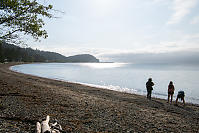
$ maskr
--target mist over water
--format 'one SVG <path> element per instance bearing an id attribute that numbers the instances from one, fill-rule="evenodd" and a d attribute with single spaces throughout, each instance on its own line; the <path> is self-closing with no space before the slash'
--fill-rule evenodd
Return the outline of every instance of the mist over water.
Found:
<path id="1" fill-rule="evenodd" d="M 185 98 L 186 102 L 196 103 L 199 104 L 199 88 L 198 90 L 199 82 L 198 83 L 199 75 L 199 68 L 195 66 L 172 66 L 161 64 L 157 65 L 147 64 L 118 63 L 117 63 L 43 63 L 39 64 L 28 64 L 18 65 L 11 67 L 12 70 L 28 74 L 49 78 L 61 80 L 86 84 L 94 86 L 101 87 L 118 91 L 133 93 L 144 95 L 146 95 L 146 89 L 145 84 L 150 76 L 155 84 L 152 96 L 160 98 L 167 99 L 167 88 L 170 81 L 173 81 L 175 87 L 174 100 L 175 100 L 178 90 L 185 90 Z"/>

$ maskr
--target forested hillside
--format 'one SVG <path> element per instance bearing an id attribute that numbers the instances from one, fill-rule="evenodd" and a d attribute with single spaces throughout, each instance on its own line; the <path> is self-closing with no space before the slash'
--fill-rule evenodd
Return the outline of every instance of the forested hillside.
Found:
<path id="1" fill-rule="evenodd" d="M 78 55 L 74 56 L 66 57 L 58 53 L 45 51 L 35 50 L 34 50 L 31 48 L 22 48 L 18 46 L 12 45 L 13 44 L 2 43 L 0 46 L 0 61 L 3 62 L 40 62 L 99 62 L 99 60 L 94 57 L 94 56 L 86 54 L 82 55 Z"/>

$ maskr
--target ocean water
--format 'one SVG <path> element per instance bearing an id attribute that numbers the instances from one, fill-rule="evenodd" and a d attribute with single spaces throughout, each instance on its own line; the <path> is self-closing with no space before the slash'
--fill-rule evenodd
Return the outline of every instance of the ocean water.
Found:
<path id="1" fill-rule="evenodd" d="M 145 83 L 147 82 L 148 78 L 152 78 L 155 84 L 154 89 L 152 93 L 152 97 L 156 97 L 160 98 L 167 99 L 167 88 L 170 81 L 173 81 L 175 87 L 174 100 L 175 100 L 178 91 L 183 90 L 185 91 L 185 101 L 187 102 L 199 104 L 199 67 L 195 66 L 182 66 L 156 65 L 149 65 L 143 64 L 139 65 L 130 63 L 40 63 L 36 64 L 27 64 L 12 66 L 11 70 L 17 71 L 23 73 L 28 74 L 54 79 L 80 83 L 85 84 L 92 86 L 100 87 L 118 91 L 146 95 L 146 90 Z"/>

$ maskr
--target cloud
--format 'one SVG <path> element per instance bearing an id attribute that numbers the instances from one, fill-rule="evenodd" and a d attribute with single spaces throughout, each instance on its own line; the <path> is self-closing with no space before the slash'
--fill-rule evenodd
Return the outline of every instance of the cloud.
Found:
<path id="1" fill-rule="evenodd" d="M 178 53 L 181 51 L 199 51 L 199 34 L 184 34 L 186 35 L 181 35 L 180 39 L 172 41 L 164 41 L 157 44 L 149 44 L 144 46 L 141 44 L 138 45 L 142 46 L 144 47 L 137 47 L 132 49 L 128 49 L 124 48 L 123 49 L 119 48 L 118 49 L 114 48 L 98 48 L 92 47 L 94 48 L 88 47 L 70 47 L 66 45 L 62 45 L 62 48 L 58 47 L 56 46 L 58 45 L 52 45 L 50 48 L 49 44 L 47 49 L 44 45 L 41 45 L 39 46 L 41 47 L 36 47 L 41 50 L 46 50 L 50 51 L 57 52 L 66 56 L 69 56 L 79 54 L 91 54 L 95 56 L 101 60 L 101 61 L 105 61 L 124 62 L 124 61 L 128 62 L 131 57 L 127 55 L 142 55 L 147 53 L 149 55 L 154 55 L 152 54 L 159 55 L 160 55 L 164 53 Z M 130 57 L 128 58 L 126 58 L 119 56 L 122 55 L 126 55 L 126 57 Z M 42 46 L 44 47 L 42 48 L 41 46 Z M 138 57 L 141 58 L 141 56 Z M 143 56 L 142 56 L 143 58 L 145 57 Z"/>
<path id="2" fill-rule="evenodd" d="M 172 9 L 174 10 L 174 14 L 172 15 L 170 19 L 167 23 L 168 24 L 175 24 L 180 22 L 185 16 L 189 14 L 192 8 L 196 5 L 197 1 L 198 0 L 174 0 L 173 7 Z"/>
<path id="3" fill-rule="evenodd" d="M 196 16 L 191 20 L 190 24 L 195 24 L 199 23 L 199 16 Z"/>
<path id="4" fill-rule="evenodd" d="M 111 54 L 105 56 L 111 60 L 109 61 L 118 62 L 123 62 L 139 64 L 156 64 L 173 65 L 199 65 L 199 52 L 195 51 L 180 51 L 176 52 L 160 53 L 131 53 L 115 54 L 111 55 Z"/>
<path id="5" fill-rule="evenodd" d="M 160 42 L 159 44 L 155 45 L 149 45 L 141 49 L 136 49 L 127 51 L 119 51 L 116 53 L 105 53 L 100 55 L 99 58 L 101 59 L 105 59 L 105 61 L 120 62 L 124 62 L 143 63 L 160 63 L 187 64 L 199 64 L 199 34 L 187 34 L 180 37 L 183 38 L 176 41 L 170 41 Z"/>
<path id="6" fill-rule="evenodd" d="M 185 39 L 190 42 L 193 40 L 197 39 L 198 41 L 197 43 L 199 43 L 199 37 L 199 33 L 197 34 L 189 34 L 184 36 Z"/>
<path id="7" fill-rule="evenodd" d="M 169 1 L 167 0 L 153 0 L 153 1 L 155 4 L 158 3 L 164 4 L 168 4 Z"/>

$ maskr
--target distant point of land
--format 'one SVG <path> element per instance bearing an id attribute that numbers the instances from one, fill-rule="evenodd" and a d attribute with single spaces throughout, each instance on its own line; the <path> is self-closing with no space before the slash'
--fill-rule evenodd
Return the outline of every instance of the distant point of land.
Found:
<path id="1" fill-rule="evenodd" d="M 50 62 L 67 63 L 74 63 L 85 62 L 83 63 L 89 62 L 93 62 L 97 63 L 100 62 L 99 59 L 98 59 L 92 55 L 88 54 L 81 54 L 67 57 L 55 52 L 43 51 L 35 49 L 37 50 L 35 50 L 31 48 L 23 48 L 12 44 L 4 43 L 1 45 L 0 46 L 0 54 L 1 52 L 0 58 L 0 62 Z"/>

